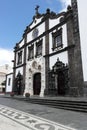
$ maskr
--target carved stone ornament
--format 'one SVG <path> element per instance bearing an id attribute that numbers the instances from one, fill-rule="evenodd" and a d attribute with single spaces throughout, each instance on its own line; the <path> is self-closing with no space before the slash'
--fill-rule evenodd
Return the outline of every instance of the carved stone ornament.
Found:
<path id="1" fill-rule="evenodd" d="M 41 65 L 38 65 L 38 70 L 41 70 Z"/>
<path id="2" fill-rule="evenodd" d="M 35 37 L 36 39 L 39 33 L 39 30 L 36 28 L 35 28 L 32 33 L 33 40 Z"/>
<path id="3" fill-rule="evenodd" d="M 29 72 L 32 73 L 32 69 L 30 68 L 29 67 Z"/>
<path id="4" fill-rule="evenodd" d="M 32 66 L 35 70 L 37 67 L 37 62 L 35 60 L 32 64 Z"/>

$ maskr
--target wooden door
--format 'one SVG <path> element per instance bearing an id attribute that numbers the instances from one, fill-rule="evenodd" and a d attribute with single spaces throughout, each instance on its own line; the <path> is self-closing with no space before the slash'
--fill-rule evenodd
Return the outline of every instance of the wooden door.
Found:
<path id="1" fill-rule="evenodd" d="M 40 73 L 36 73 L 34 76 L 33 83 L 33 91 L 34 95 L 39 95 L 41 90 L 41 74 Z"/>
<path id="2" fill-rule="evenodd" d="M 58 74 L 58 95 L 65 95 L 65 79 L 64 75 L 62 71 L 59 71 Z"/>

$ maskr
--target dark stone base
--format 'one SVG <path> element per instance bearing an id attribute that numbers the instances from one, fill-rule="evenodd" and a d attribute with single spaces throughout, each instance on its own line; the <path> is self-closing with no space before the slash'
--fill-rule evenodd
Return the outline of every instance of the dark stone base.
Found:
<path id="1" fill-rule="evenodd" d="M 83 90 L 80 90 L 76 87 L 72 87 L 74 88 L 70 88 L 69 92 L 69 96 L 72 97 L 83 97 Z"/>
<path id="2" fill-rule="evenodd" d="M 45 89 L 44 91 L 44 95 L 47 96 L 47 95 L 50 96 L 57 96 L 58 95 L 57 90 L 58 89 Z"/>
<path id="3" fill-rule="evenodd" d="M 68 92 L 64 92 L 66 93 L 61 95 L 60 93 L 60 95 L 58 94 L 58 90 L 56 89 L 50 89 L 46 88 L 44 91 L 44 96 L 64 96 L 75 97 L 83 97 L 84 93 L 83 94 L 83 90 L 78 89 L 77 87 L 72 87 L 74 88 L 70 88 L 66 91 Z"/>

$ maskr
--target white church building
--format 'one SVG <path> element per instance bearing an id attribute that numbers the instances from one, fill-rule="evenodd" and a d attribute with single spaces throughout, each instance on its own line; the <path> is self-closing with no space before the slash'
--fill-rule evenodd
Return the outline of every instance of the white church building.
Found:
<path id="1" fill-rule="evenodd" d="M 16 95 L 23 95 L 26 93 L 30 93 L 30 95 L 37 95 L 41 96 L 50 95 L 63 96 L 67 95 L 74 96 L 82 96 L 83 94 L 83 80 L 82 61 L 81 57 L 80 38 L 79 31 L 78 14 L 78 10 L 77 1 L 75 0 L 71 0 L 71 6 L 68 6 L 65 12 L 62 12 L 57 14 L 49 9 L 46 10 L 46 13 L 41 14 L 40 12 L 39 14 L 39 6 L 37 6 L 35 10 L 36 10 L 33 20 L 26 28 L 23 35 L 22 39 L 17 43 L 14 49 L 14 58 L 13 75 L 12 73 L 7 75 L 6 90 L 7 94 L 13 91 Z"/>

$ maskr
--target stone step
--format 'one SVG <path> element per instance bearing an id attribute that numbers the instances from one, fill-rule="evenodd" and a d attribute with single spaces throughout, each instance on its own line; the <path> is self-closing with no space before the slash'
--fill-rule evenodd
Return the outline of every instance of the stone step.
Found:
<path id="1" fill-rule="evenodd" d="M 31 103 L 43 105 L 45 105 L 55 108 L 69 110 L 81 112 L 86 112 L 87 114 L 87 101 L 85 100 L 86 101 L 82 100 L 78 99 L 80 100 L 75 99 L 73 100 L 68 98 L 67 100 L 67 98 L 57 99 L 59 98 L 55 99 L 57 98 L 53 99 L 52 97 L 50 98 L 51 97 L 47 98 L 38 98 L 40 97 L 32 98 L 33 97 L 28 98 L 16 96 L 15 95 L 12 99 L 20 100 L 21 101 L 25 101 Z M 10 96 L 9 98 L 11 98 Z"/>
<path id="2" fill-rule="evenodd" d="M 82 102 L 78 101 L 73 102 L 75 101 L 65 101 L 57 100 L 53 100 L 39 99 L 25 99 L 25 101 L 29 101 L 28 102 L 42 105 L 45 105 L 57 108 L 70 110 L 74 111 L 87 112 L 87 102 L 86 102 L 82 101 L 84 102 L 80 101 Z"/>

